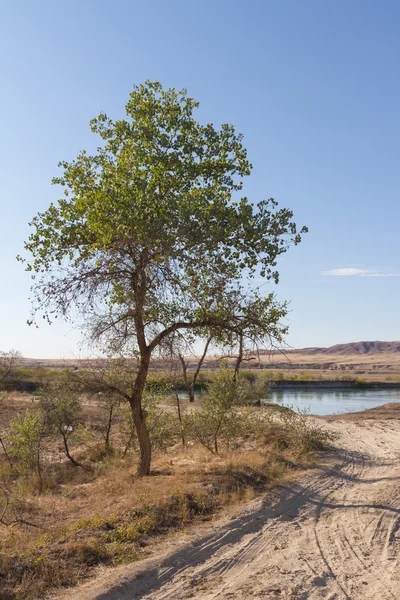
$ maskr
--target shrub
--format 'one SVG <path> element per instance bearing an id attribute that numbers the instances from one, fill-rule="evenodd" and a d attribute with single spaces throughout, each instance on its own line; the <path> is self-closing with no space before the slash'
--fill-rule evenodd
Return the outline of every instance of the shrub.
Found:
<path id="1" fill-rule="evenodd" d="M 264 428 L 260 430 L 264 436 L 266 441 L 270 443 L 274 443 L 280 448 L 291 448 L 300 454 L 323 449 L 331 442 L 335 439 L 335 435 L 317 424 L 312 420 L 308 418 L 308 411 L 302 411 L 295 412 L 292 408 L 283 406 L 278 416 L 271 416 L 264 424 Z"/>
<path id="2" fill-rule="evenodd" d="M 146 417 L 146 422 L 152 446 L 155 451 L 162 451 L 172 446 L 180 435 L 180 428 L 178 418 L 173 414 L 163 409 L 160 405 L 160 400 L 165 399 L 162 395 L 160 397 L 154 390 L 150 390 L 145 393 L 143 404 Z M 122 409 L 123 417 L 123 421 L 121 425 L 121 430 L 124 447 L 124 455 L 131 448 L 138 449 L 138 443 L 132 413 L 129 405 L 125 404 Z"/>
<path id="3" fill-rule="evenodd" d="M 9 437 L 11 444 L 10 453 L 21 461 L 22 467 L 25 472 L 33 471 L 37 476 L 39 484 L 39 491 L 43 486 L 41 459 L 42 459 L 42 444 L 45 428 L 45 423 L 43 417 L 40 412 L 31 413 L 28 409 L 23 416 L 18 415 L 10 423 L 10 428 Z"/>
<path id="4" fill-rule="evenodd" d="M 244 377 L 232 378 L 232 372 L 223 366 L 214 376 L 212 381 L 208 388 L 208 393 L 205 397 L 202 410 L 186 415 L 186 425 L 189 435 L 213 453 L 218 454 L 220 439 L 229 445 L 232 441 L 242 431 L 242 422 L 238 405 L 247 404 L 259 396 L 259 390 Z"/>
<path id="5" fill-rule="evenodd" d="M 81 466 L 73 457 L 70 452 L 69 441 L 80 421 L 81 403 L 78 394 L 72 391 L 62 382 L 58 382 L 50 385 L 46 389 L 42 390 L 39 396 L 40 409 L 49 432 L 61 437 L 63 442 L 64 452 L 70 462 L 76 466 Z"/>
<path id="6" fill-rule="evenodd" d="M 116 420 L 122 414 L 122 399 L 119 394 L 110 392 L 98 392 L 96 396 L 96 402 L 103 414 L 103 422 L 99 428 L 104 440 L 105 450 L 108 454 L 112 450 L 111 441 L 111 435 L 113 426 Z"/>

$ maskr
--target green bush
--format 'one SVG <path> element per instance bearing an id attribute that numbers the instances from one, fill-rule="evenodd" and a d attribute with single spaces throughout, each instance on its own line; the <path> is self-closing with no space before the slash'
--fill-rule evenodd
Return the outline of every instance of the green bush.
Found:
<path id="1" fill-rule="evenodd" d="M 247 405 L 266 397 L 265 383 L 260 379 L 251 383 L 248 378 L 241 376 L 234 380 L 232 371 L 225 366 L 215 373 L 205 396 L 202 409 L 185 415 L 186 437 L 192 438 L 213 453 L 218 454 L 221 440 L 228 446 L 244 429 L 244 423 L 239 406 Z"/>
<path id="2" fill-rule="evenodd" d="M 144 396 L 143 401 L 143 409 L 146 415 L 146 421 L 153 450 L 156 451 L 163 451 L 175 444 L 180 434 L 179 422 L 176 415 L 164 409 L 160 406 L 160 402 L 166 398 L 162 395 L 160 396 L 152 391 L 147 391 Z M 121 427 L 121 431 L 124 448 L 124 455 L 131 448 L 138 449 L 138 444 L 137 437 L 132 414 L 129 404 L 125 404 L 122 408 L 123 420 Z"/>
<path id="3" fill-rule="evenodd" d="M 294 449 L 298 454 L 324 449 L 335 439 L 335 435 L 317 424 L 313 420 L 309 418 L 307 411 L 295 411 L 290 407 L 283 406 L 279 412 L 269 416 L 263 423 L 255 423 L 254 427 L 258 427 L 258 431 L 264 438 L 267 443 L 276 444 L 280 449 L 289 448 Z"/>
<path id="4" fill-rule="evenodd" d="M 40 491 L 42 487 L 42 468 L 41 464 L 42 458 L 42 442 L 45 429 L 45 425 L 43 417 L 40 412 L 32 413 L 28 409 L 23 416 L 18 414 L 10 423 L 10 428 L 8 436 L 11 444 L 9 452 L 20 461 L 24 472 L 34 472 L 38 478 Z"/>
<path id="5" fill-rule="evenodd" d="M 80 422 L 81 402 L 78 394 L 70 389 L 65 382 L 60 381 L 50 385 L 43 389 L 38 397 L 41 412 L 49 433 L 62 438 L 65 455 L 73 465 L 78 466 L 80 465 L 72 456 L 70 452 L 70 440 Z"/>

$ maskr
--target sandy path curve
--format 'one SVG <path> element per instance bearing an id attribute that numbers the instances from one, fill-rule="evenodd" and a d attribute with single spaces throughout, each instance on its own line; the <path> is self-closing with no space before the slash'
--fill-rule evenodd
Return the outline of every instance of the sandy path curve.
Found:
<path id="1" fill-rule="evenodd" d="M 209 531 L 206 535 L 170 550 L 161 558 L 144 561 L 127 570 L 111 583 L 107 580 L 88 583 L 75 593 L 65 596 L 72 600 L 182 600 L 192 598 L 196 600 L 304 599 L 353 600 L 398 600 L 400 596 L 400 420 L 365 420 L 359 421 L 335 421 L 325 424 L 328 428 L 339 433 L 338 448 L 326 463 L 310 476 L 295 484 L 280 488 L 271 496 L 252 502 L 236 518 Z"/>

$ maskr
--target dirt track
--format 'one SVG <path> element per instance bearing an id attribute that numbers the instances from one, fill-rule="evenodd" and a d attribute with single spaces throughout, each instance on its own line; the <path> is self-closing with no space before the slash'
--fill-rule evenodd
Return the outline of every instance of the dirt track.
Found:
<path id="1" fill-rule="evenodd" d="M 382 418 L 382 411 L 371 418 L 346 416 L 343 420 L 335 416 L 326 426 L 340 434 L 335 451 L 323 466 L 296 484 L 280 488 L 271 496 L 252 502 L 235 518 L 210 527 L 199 538 L 161 548 L 162 558 L 150 559 L 99 578 L 96 582 L 86 584 L 74 594 L 70 591 L 65 597 L 71 600 L 181 600 L 190 598 L 205 600 L 272 598 L 285 599 L 318 599 L 387 600 L 400 598 L 400 425 L 398 404 L 395 419 Z"/>

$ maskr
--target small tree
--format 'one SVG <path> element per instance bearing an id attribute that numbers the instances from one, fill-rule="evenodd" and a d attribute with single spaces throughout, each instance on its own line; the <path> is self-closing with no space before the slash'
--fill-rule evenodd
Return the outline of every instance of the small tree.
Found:
<path id="1" fill-rule="evenodd" d="M 218 454 L 221 440 L 228 444 L 241 433 L 246 433 L 247 421 L 243 417 L 243 407 L 263 398 L 266 394 L 265 383 L 258 381 L 252 383 L 244 377 L 240 376 L 233 378 L 232 371 L 224 364 L 221 369 L 214 374 L 213 381 L 208 387 L 208 391 L 203 403 L 203 409 L 185 416 L 188 429 L 192 436 L 212 453 Z"/>
<path id="2" fill-rule="evenodd" d="M 225 367 L 216 373 L 213 382 L 209 385 L 207 394 L 204 400 L 202 410 L 194 412 L 187 416 L 188 427 L 191 434 L 194 438 L 211 452 L 217 454 L 219 453 L 219 445 L 221 439 L 228 443 L 237 435 L 240 429 L 240 419 L 236 405 L 237 401 L 238 383 L 232 379 L 232 373 Z"/>
<path id="3" fill-rule="evenodd" d="M 7 385 L 7 384 L 12 378 L 15 373 L 15 369 L 19 366 L 22 356 L 20 352 L 16 350 L 11 350 L 6 352 L 4 351 L 0 351 L 0 389 Z"/>
<path id="4" fill-rule="evenodd" d="M 243 331 L 239 331 L 237 335 L 238 341 L 238 350 L 234 366 L 234 379 L 237 379 L 242 362 L 248 362 L 256 359 L 256 353 L 253 348 L 253 350 L 249 350 L 245 348 L 244 341 L 245 337 Z"/>
<path id="5" fill-rule="evenodd" d="M 162 451 L 173 445 L 181 434 L 180 425 L 179 421 L 174 414 L 163 409 L 160 405 L 160 393 L 156 390 L 147 390 L 143 399 L 143 403 L 149 435 L 153 450 L 158 451 Z M 134 423 L 131 411 L 125 409 L 123 411 L 124 418 L 121 429 L 123 435 L 124 445 L 124 454 L 125 456 L 129 448 L 137 448 L 138 442 Z"/>
<path id="6" fill-rule="evenodd" d="M 159 82 L 149 82 L 134 87 L 126 107 L 126 119 L 114 121 L 102 113 L 91 122 L 92 131 L 101 137 L 101 145 L 93 156 L 83 150 L 74 161 L 60 163 L 63 173 L 52 181 L 63 188 L 64 197 L 31 220 L 34 230 L 25 246 L 34 259 L 26 267 L 33 274 L 34 313 L 41 312 L 50 320 L 56 312 L 64 317 L 77 312 L 84 318 L 90 338 L 113 353 L 135 354 L 137 368 L 126 397 L 130 405 L 140 447 L 139 475 L 150 474 L 151 444 L 142 402 L 151 358 L 163 342 L 177 331 L 232 331 L 252 317 L 251 306 L 259 303 L 259 295 L 254 283 L 255 276 L 278 281 L 276 258 L 302 239 L 289 209 L 279 209 L 273 199 L 252 202 L 238 195 L 251 168 L 242 140 L 232 125 L 224 124 L 218 128 L 211 124 L 201 125 L 192 115 L 199 104 L 184 91 L 164 90 Z M 268 332 L 273 305 L 259 315 L 264 332 Z"/>
<path id="7" fill-rule="evenodd" d="M 4 455 L 11 467 L 12 465 L 12 463 L 9 452 L 8 452 L 5 439 L 4 436 L 0 435 L 0 446 Z"/>
<path id="8" fill-rule="evenodd" d="M 1 448 L 6 459 L 10 465 L 12 467 L 12 463 L 10 455 L 7 449 L 7 443 L 5 435 L 3 434 L 3 430 L 5 426 L 4 422 L 3 422 L 1 410 L 3 403 L 7 398 L 7 393 L 5 392 L 0 392 L 0 448 Z"/>
<path id="9" fill-rule="evenodd" d="M 212 336 L 209 336 L 206 341 L 202 354 L 197 360 L 192 376 L 189 375 L 189 367 L 191 360 L 179 349 L 178 354 L 179 360 L 181 364 L 185 385 L 188 391 L 189 399 L 190 402 L 194 402 L 195 398 L 194 392 L 196 383 L 202 366 L 206 357 L 209 346 L 212 340 Z"/>
<path id="10" fill-rule="evenodd" d="M 81 404 L 78 394 L 70 389 L 65 383 L 58 383 L 49 386 L 42 391 L 39 397 L 40 406 L 43 416 L 44 421 L 49 431 L 61 437 L 65 455 L 74 466 L 82 466 L 71 454 L 70 449 L 70 439 L 74 431 L 80 420 Z"/>
<path id="11" fill-rule="evenodd" d="M 10 427 L 9 438 L 11 443 L 10 450 L 11 454 L 21 461 L 24 472 L 32 471 L 37 475 L 39 486 L 39 491 L 41 491 L 43 486 L 42 467 L 41 463 L 42 457 L 42 443 L 45 431 L 45 420 L 40 412 L 31 413 L 28 409 L 24 415 L 17 415 L 10 423 Z"/>
<path id="12" fill-rule="evenodd" d="M 122 400 L 121 395 L 116 392 L 103 392 L 101 391 L 96 394 L 96 403 L 101 410 L 104 416 L 104 419 L 100 430 L 104 440 L 106 453 L 111 451 L 111 434 L 113 426 L 116 420 L 121 414 L 121 406 Z"/>
<path id="13" fill-rule="evenodd" d="M 118 417 L 122 417 L 122 422 L 126 424 L 127 420 L 125 405 L 129 406 L 129 401 L 132 383 L 136 373 L 136 365 L 135 360 L 121 359 L 103 359 L 89 360 L 82 363 L 82 368 L 78 371 L 67 371 L 67 376 L 71 387 L 81 394 L 84 393 L 93 398 L 97 406 L 101 410 L 103 417 L 99 429 L 104 440 L 106 453 L 111 450 L 111 439 L 112 429 Z"/>

